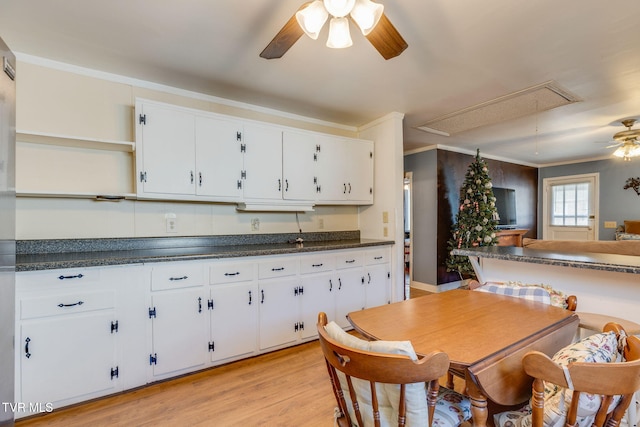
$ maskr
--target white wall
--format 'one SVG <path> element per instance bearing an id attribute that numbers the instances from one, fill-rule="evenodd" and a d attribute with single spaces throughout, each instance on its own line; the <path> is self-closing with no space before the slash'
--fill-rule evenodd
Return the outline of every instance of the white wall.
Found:
<path id="1" fill-rule="evenodd" d="M 399 113 L 391 113 L 361 128 L 359 137 L 375 141 L 374 148 L 374 205 L 360 207 L 360 223 L 361 237 L 365 238 L 394 240 L 395 244 L 392 250 L 393 291 L 392 300 L 397 301 L 404 299 L 404 269 L 403 265 L 404 255 L 403 190 L 404 169 L 403 160 L 403 137 L 402 124 L 404 115 Z"/>

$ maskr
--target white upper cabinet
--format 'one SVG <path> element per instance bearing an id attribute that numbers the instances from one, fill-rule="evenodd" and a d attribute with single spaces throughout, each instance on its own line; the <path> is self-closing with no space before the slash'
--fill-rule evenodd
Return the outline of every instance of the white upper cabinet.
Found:
<path id="1" fill-rule="evenodd" d="M 310 132 L 300 132 L 287 130 L 283 132 L 283 147 L 282 151 L 283 161 L 283 177 L 285 185 L 285 190 L 283 194 L 283 199 L 292 200 L 314 201 L 319 191 L 316 168 L 318 160 L 318 153 L 320 149 L 319 140 L 319 136 Z"/>
<path id="2" fill-rule="evenodd" d="M 317 175 L 321 190 L 318 196 L 318 202 L 354 202 L 358 204 L 373 204 L 373 143 L 368 141 L 329 136 L 323 136 L 318 155 Z"/>
<path id="3" fill-rule="evenodd" d="M 158 195 L 180 195 L 195 194 L 195 116 L 189 112 L 175 107 L 149 103 L 136 103 L 136 140 L 141 142 L 137 147 L 136 161 L 137 173 L 137 190 L 138 196 L 158 197 Z"/>
<path id="4" fill-rule="evenodd" d="M 205 116 L 198 116 L 195 121 L 196 168 L 197 172 L 196 194 L 215 197 L 220 200 L 239 201 L 242 196 L 242 182 L 243 156 L 244 146 L 242 140 L 242 123 L 231 119 Z"/>
<path id="5" fill-rule="evenodd" d="M 244 123 L 243 142 L 245 146 L 244 155 L 244 167 L 242 175 L 244 179 L 244 188 L 243 195 L 245 199 L 281 200 L 285 185 L 282 178 L 282 129 L 274 126 L 251 123 Z"/>
<path id="6" fill-rule="evenodd" d="M 373 204 L 373 142 L 329 135 L 227 116 L 144 100 L 136 100 L 136 165 L 137 197 L 141 199 L 191 200 L 238 203 L 266 210 L 302 210 L 315 204 Z"/>

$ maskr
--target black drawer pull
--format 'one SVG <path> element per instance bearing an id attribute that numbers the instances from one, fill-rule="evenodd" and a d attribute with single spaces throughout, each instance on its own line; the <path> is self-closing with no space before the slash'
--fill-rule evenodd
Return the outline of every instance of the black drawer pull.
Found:
<path id="1" fill-rule="evenodd" d="M 280 268 L 272 268 L 272 271 L 282 271 L 286 268 L 282 267 L 278 267 Z"/>
<path id="2" fill-rule="evenodd" d="M 28 336 L 25 340 L 25 354 L 26 358 L 30 358 L 31 357 L 31 353 L 29 351 L 29 344 L 31 340 Z"/>
<path id="3" fill-rule="evenodd" d="M 377 256 L 373 258 L 376 260 L 379 260 L 384 258 L 381 256 Z"/>
<path id="4" fill-rule="evenodd" d="M 169 280 L 172 281 L 177 281 L 184 280 L 188 278 L 188 276 L 184 275 L 186 276 L 178 277 L 170 277 Z"/>
<path id="5" fill-rule="evenodd" d="M 235 276 L 240 274 L 240 272 L 237 272 L 233 273 L 224 273 L 225 276 Z"/>
<path id="6" fill-rule="evenodd" d="M 69 307 L 78 306 L 84 304 L 84 302 L 82 301 L 77 301 L 79 302 L 68 304 L 64 304 L 62 303 L 58 304 L 58 307 L 62 308 L 65 307 Z"/>
<path id="7" fill-rule="evenodd" d="M 62 275 L 57 278 L 60 280 L 69 279 L 73 279 L 77 278 L 79 279 L 85 276 L 82 275 L 84 274 L 79 274 L 75 275 L 67 276 Z"/>
<path id="8" fill-rule="evenodd" d="M 349 263 L 353 263 L 357 260 L 353 259 L 351 260 L 347 260 L 344 262 Z"/>
<path id="9" fill-rule="evenodd" d="M 312 264 L 312 267 L 322 267 L 323 265 L 323 263 L 319 263 L 321 264 Z"/>

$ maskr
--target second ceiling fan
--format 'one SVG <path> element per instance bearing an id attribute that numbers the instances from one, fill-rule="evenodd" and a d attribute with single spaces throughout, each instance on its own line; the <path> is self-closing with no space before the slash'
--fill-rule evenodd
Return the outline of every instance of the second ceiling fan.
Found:
<path id="1" fill-rule="evenodd" d="M 305 32 L 309 37 L 316 39 L 325 23 L 331 14 L 328 42 L 326 46 L 336 48 L 347 47 L 351 45 L 351 41 L 349 33 L 349 21 L 353 21 L 373 46 L 387 60 L 399 55 L 409 46 L 383 12 L 383 5 L 375 3 L 369 0 L 317 0 L 304 4 L 299 8 L 262 52 L 260 56 L 267 59 L 281 58 Z"/>

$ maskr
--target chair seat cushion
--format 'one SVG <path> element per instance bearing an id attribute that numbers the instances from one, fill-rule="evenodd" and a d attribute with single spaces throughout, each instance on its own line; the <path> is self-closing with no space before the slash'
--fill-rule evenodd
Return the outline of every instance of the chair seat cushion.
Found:
<path id="1" fill-rule="evenodd" d="M 547 304 L 551 304 L 551 296 L 549 292 L 541 286 L 527 285 L 491 284 L 489 283 L 475 289 L 475 291 L 486 292 L 515 297 L 537 302 L 541 302 Z"/>
<path id="2" fill-rule="evenodd" d="M 619 361 L 618 343 L 614 332 L 593 334 L 560 350 L 551 359 L 560 366 L 567 366 L 573 362 L 604 363 Z M 566 414 L 566 410 L 569 406 L 572 393 L 562 387 L 545 381 L 544 400 L 544 426 L 549 427 L 560 427 L 564 425 Z M 601 396 L 581 392 L 578 406 L 577 425 L 581 427 L 590 427 L 600 404 Z M 508 411 L 494 415 L 495 426 L 506 427 L 529 427 L 531 423 L 531 407 L 527 405 L 520 410 Z M 614 399 L 609 409 L 611 410 L 617 403 L 619 399 Z"/>
<path id="3" fill-rule="evenodd" d="M 349 334 L 333 321 L 324 326 L 328 335 L 333 339 L 341 344 L 360 350 L 388 354 L 398 354 L 408 356 L 413 360 L 418 360 L 410 341 L 366 341 Z M 454 427 L 471 418 L 471 408 L 470 401 L 460 394 L 441 386 L 434 414 L 433 427 Z M 405 385 L 406 426 L 428 426 L 427 391 L 425 382 Z M 384 384 L 376 383 L 376 389 L 380 414 L 381 426 L 393 426 L 397 425 L 400 386 L 396 384 Z M 373 425 L 371 396 L 369 382 L 355 378 L 351 379 L 357 395 L 363 420 L 367 426 Z M 350 398 L 346 378 L 341 372 L 337 372 L 342 390 L 349 410 L 349 414 L 352 420 L 356 419 Z"/>

